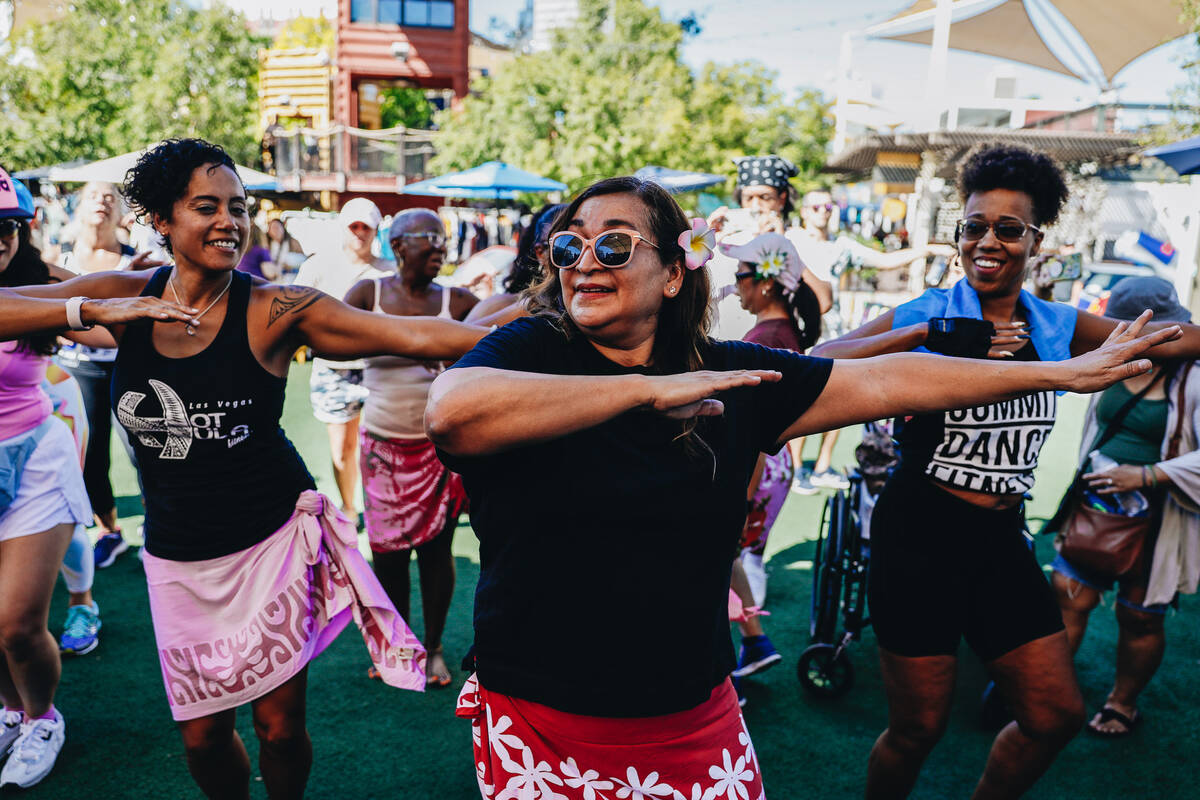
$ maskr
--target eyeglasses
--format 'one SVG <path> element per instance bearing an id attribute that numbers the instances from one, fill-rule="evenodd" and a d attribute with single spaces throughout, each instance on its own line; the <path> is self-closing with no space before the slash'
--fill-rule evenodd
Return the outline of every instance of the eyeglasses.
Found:
<path id="1" fill-rule="evenodd" d="M 746 271 L 742 272 L 735 273 L 735 280 L 740 280 L 746 278 L 753 278 L 757 275 L 755 271 Z"/>
<path id="2" fill-rule="evenodd" d="M 435 248 L 443 246 L 446 238 L 444 234 L 440 233 L 426 232 L 420 233 L 401 233 L 392 240 L 406 238 L 425 239 Z"/>
<path id="3" fill-rule="evenodd" d="M 20 228 L 20 224 L 17 219 L 8 218 L 4 219 L 0 219 L 0 238 L 11 238 L 15 236 Z"/>
<path id="4" fill-rule="evenodd" d="M 1003 242 L 1012 243 L 1019 242 L 1028 230 L 1040 234 L 1040 228 L 1025 223 L 1019 220 L 999 220 L 991 223 L 977 219 L 964 219 L 958 221 L 955 231 L 955 243 L 960 240 L 975 241 L 982 239 L 990 229 L 994 233 L 995 238 Z"/>
<path id="5" fill-rule="evenodd" d="M 825 211 L 826 212 L 832 213 L 835 207 L 833 203 L 825 203 L 821 204 L 813 204 L 808 206 L 809 209 L 815 212 Z"/>
<path id="6" fill-rule="evenodd" d="M 628 264 L 638 243 L 643 242 L 658 250 L 657 245 L 634 231 L 622 229 L 615 229 L 602 232 L 591 239 L 585 239 L 577 233 L 565 231 L 554 234 L 550 240 L 550 251 L 549 260 L 552 265 L 560 269 L 573 269 L 581 260 L 585 251 L 590 248 L 597 263 L 606 268 L 620 268 Z"/>

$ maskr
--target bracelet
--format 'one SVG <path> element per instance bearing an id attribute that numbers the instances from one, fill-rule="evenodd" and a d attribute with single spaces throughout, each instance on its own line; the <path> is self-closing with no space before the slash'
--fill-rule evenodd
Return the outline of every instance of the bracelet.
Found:
<path id="1" fill-rule="evenodd" d="M 1157 488 L 1159 482 L 1157 476 L 1156 469 L 1156 465 L 1151 465 L 1145 468 L 1148 469 L 1151 480 L 1151 488 Z"/>
<path id="2" fill-rule="evenodd" d="M 81 308 L 82 304 L 91 298 L 80 296 L 76 296 L 67 300 L 65 306 L 67 321 L 69 328 L 74 331 L 84 331 L 92 329 L 93 325 L 88 325 L 83 323 L 81 315 Z"/>
<path id="3" fill-rule="evenodd" d="M 1142 479 L 1142 488 L 1151 485 L 1152 477 L 1153 474 L 1146 465 L 1141 465 Z"/>

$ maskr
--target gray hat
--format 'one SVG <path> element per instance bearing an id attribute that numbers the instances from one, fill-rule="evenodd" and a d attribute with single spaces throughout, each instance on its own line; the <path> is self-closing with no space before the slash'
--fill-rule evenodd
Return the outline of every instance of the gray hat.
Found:
<path id="1" fill-rule="evenodd" d="M 1188 322 L 1192 319 L 1190 311 L 1179 303 L 1177 294 L 1172 284 L 1163 278 L 1151 276 L 1127 277 L 1117 282 L 1111 292 L 1104 315 L 1109 318 L 1131 322 L 1147 309 L 1153 311 L 1155 321 Z"/>

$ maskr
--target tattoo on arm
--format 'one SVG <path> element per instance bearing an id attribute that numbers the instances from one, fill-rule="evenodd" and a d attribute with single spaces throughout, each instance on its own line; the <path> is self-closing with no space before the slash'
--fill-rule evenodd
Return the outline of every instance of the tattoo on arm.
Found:
<path id="1" fill-rule="evenodd" d="M 280 288 L 278 295 L 272 298 L 267 326 L 268 328 L 276 321 L 283 316 L 290 313 L 294 314 L 302 311 L 326 296 L 318 290 L 310 287 L 300 287 L 288 286 Z"/>

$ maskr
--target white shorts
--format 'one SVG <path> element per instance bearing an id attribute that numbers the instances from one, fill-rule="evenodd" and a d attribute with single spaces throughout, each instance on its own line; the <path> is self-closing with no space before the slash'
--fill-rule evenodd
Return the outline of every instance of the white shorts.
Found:
<path id="1" fill-rule="evenodd" d="M 90 525 L 93 517 L 85 486 L 74 439 L 68 427 L 60 419 L 52 417 L 50 426 L 25 464 L 16 498 L 0 517 L 0 541 L 43 532 L 57 525 L 67 523 Z M 0 447 L 18 442 L 32 435 L 32 431 L 0 442 Z"/>

